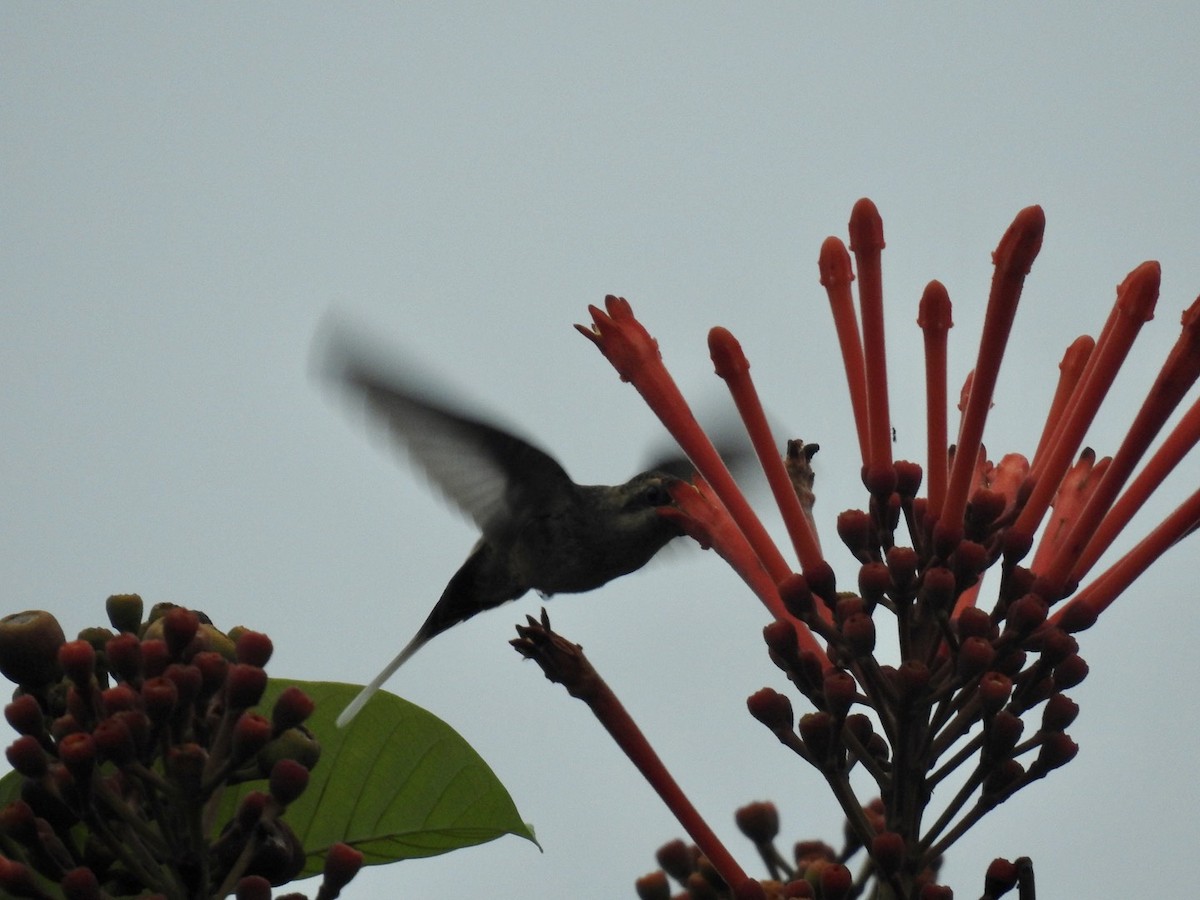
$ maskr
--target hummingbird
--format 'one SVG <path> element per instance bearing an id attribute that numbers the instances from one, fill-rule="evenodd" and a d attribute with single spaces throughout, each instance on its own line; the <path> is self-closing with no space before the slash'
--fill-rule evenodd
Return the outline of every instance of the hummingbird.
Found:
<path id="1" fill-rule="evenodd" d="M 343 386 L 364 401 L 369 412 L 444 494 L 473 520 L 482 533 L 465 560 L 450 579 L 434 607 L 408 643 L 337 717 L 338 727 L 346 725 L 393 674 L 432 638 L 477 614 L 517 599 L 533 589 L 543 595 L 588 592 L 642 567 L 683 530 L 660 511 L 672 506 L 671 485 L 691 475 L 691 465 L 681 456 L 665 460 L 617 485 L 577 485 L 551 454 L 490 422 L 446 406 L 345 347 L 332 374 Z"/>

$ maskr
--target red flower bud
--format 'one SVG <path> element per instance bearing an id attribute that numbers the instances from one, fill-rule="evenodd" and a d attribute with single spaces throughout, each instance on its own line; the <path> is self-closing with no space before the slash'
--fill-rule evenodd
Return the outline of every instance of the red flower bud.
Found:
<path id="1" fill-rule="evenodd" d="M 1048 609 L 1047 605 L 1037 594 L 1026 594 L 1017 600 L 1010 604 L 1006 612 L 1006 630 L 1010 629 L 1021 635 L 1029 634 L 1046 620 Z"/>
<path id="2" fill-rule="evenodd" d="M 855 557 L 863 561 L 869 558 L 872 547 L 872 535 L 873 531 L 870 515 L 860 510 L 846 510 L 838 515 L 836 522 L 837 533 L 845 545 Z"/>
<path id="3" fill-rule="evenodd" d="M 857 684 L 852 676 L 847 672 L 835 670 L 825 674 L 823 682 L 823 690 L 827 711 L 838 720 L 843 719 L 856 698 Z"/>
<path id="4" fill-rule="evenodd" d="M 896 593 L 901 597 L 911 597 L 915 592 L 916 575 L 920 560 L 913 548 L 894 546 L 886 553 L 886 561 Z"/>
<path id="5" fill-rule="evenodd" d="M 1074 758 L 1078 752 L 1078 745 L 1063 732 L 1054 732 L 1046 734 L 1037 758 L 1031 767 L 1030 772 L 1031 777 L 1041 777 L 1053 769 L 1063 766 Z"/>
<path id="6" fill-rule="evenodd" d="M 99 900 L 103 897 L 97 877 L 91 868 L 85 866 L 73 869 L 64 874 L 59 884 L 65 900 Z"/>
<path id="7" fill-rule="evenodd" d="M 264 716 L 250 712 L 243 712 L 236 721 L 232 734 L 232 746 L 234 758 L 239 761 L 244 760 L 258 753 L 270 740 L 272 736 L 272 725 Z"/>
<path id="8" fill-rule="evenodd" d="M 980 679 L 978 691 L 981 705 L 986 715 L 991 715 L 1003 708 L 1008 701 L 1013 687 L 1012 679 L 1000 672 L 986 672 Z"/>
<path id="9" fill-rule="evenodd" d="M 996 655 L 994 648 L 990 641 L 982 637 L 968 637 L 961 643 L 957 657 L 957 670 L 960 677 L 965 681 L 969 680 L 986 671 L 992 666 Z"/>
<path id="10" fill-rule="evenodd" d="M 43 898 L 48 896 L 40 888 L 31 870 L 23 864 L 0 856 L 0 893 L 6 892 L 10 895 L 16 897 Z"/>
<path id="11" fill-rule="evenodd" d="M 311 698 L 299 688 L 293 685 L 286 688 L 282 691 L 275 704 L 272 713 L 272 724 L 276 734 L 301 724 L 311 715 L 314 709 L 314 704 Z"/>
<path id="12" fill-rule="evenodd" d="M 826 712 L 814 712 L 803 715 L 800 719 L 798 725 L 799 733 L 810 753 L 817 762 L 824 760 L 830 754 L 835 736 L 835 728 L 832 716 Z"/>
<path id="13" fill-rule="evenodd" d="M 693 846 L 689 846 L 681 840 L 673 840 L 659 847 L 656 853 L 656 860 L 660 867 L 679 883 L 685 883 L 689 875 L 695 871 L 699 851 Z"/>
<path id="14" fill-rule="evenodd" d="M 208 697 L 212 695 L 224 684 L 227 675 L 229 663 L 218 651 L 200 651 L 193 656 L 191 662 L 200 672 L 202 681 L 201 696 Z"/>
<path id="15" fill-rule="evenodd" d="M 236 657 L 239 663 L 252 665 L 260 668 L 265 667 L 273 652 L 273 644 L 267 635 L 245 629 L 238 637 L 236 643 Z"/>
<path id="16" fill-rule="evenodd" d="M 999 897 L 1016 886 L 1018 878 L 1018 870 L 1015 864 L 1003 858 L 995 858 L 988 867 L 985 877 L 985 895 L 989 897 Z"/>
<path id="17" fill-rule="evenodd" d="M 77 685 L 82 687 L 89 686 L 94 673 L 96 656 L 95 650 L 90 643 L 84 640 L 77 640 L 64 643 L 58 648 L 58 662 L 65 674 Z"/>
<path id="18" fill-rule="evenodd" d="M 145 712 L 152 721 L 161 722 L 168 718 L 175 709 L 179 699 L 179 693 L 175 682 L 169 678 L 160 675 L 146 680 L 142 686 L 141 691 Z"/>
<path id="19" fill-rule="evenodd" d="M 307 787 L 309 779 L 309 771 L 302 764 L 290 759 L 281 759 L 272 767 L 269 779 L 269 790 L 272 797 L 282 806 L 287 806 L 299 797 Z"/>
<path id="20" fill-rule="evenodd" d="M 747 698 L 747 706 L 752 716 L 776 733 L 788 732 L 793 728 L 794 717 L 792 704 L 786 696 L 770 688 L 764 687 Z"/>
<path id="21" fill-rule="evenodd" d="M 173 607 L 164 613 L 162 620 L 163 636 L 168 648 L 168 653 L 172 659 L 182 659 L 185 650 L 196 635 L 200 622 L 198 615 L 191 610 L 181 607 Z"/>
<path id="22" fill-rule="evenodd" d="M 0 833 L 28 846 L 34 844 L 38 839 L 38 828 L 33 810 L 26 801 L 18 799 L 0 807 Z"/>
<path id="23" fill-rule="evenodd" d="M 260 875 L 251 875 L 241 878 L 238 882 L 235 889 L 236 900 L 270 900 L 272 891 L 270 880 Z"/>
<path id="24" fill-rule="evenodd" d="M 825 866 L 821 873 L 820 879 L 821 893 L 823 900 L 843 900 L 849 896 L 853 886 L 853 877 L 850 871 L 846 866 L 839 863 L 832 863 Z"/>
<path id="25" fill-rule="evenodd" d="M 1022 720 L 1011 712 L 1001 710 L 994 715 L 989 723 L 985 724 L 985 750 L 991 758 L 996 759 L 1006 757 L 1012 751 L 1020 737 L 1024 727 Z"/>
<path id="26" fill-rule="evenodd" d="M 139 695 L 127 684 L 119 684 L 102 692 L 101 697 L 101 702 L 105 715 L 111 715 L 119 711 L 137 709 L 139 705 Z"/>
<path id="27" fill-rule="evenodd" d="M 1049 698 L 1043 710 L 1042 731 L 1062 731 L 1071 725 L 1079 713 L 1079 705 L 1064 694 L 1056 693 Z"/>
<path id="28" fill-rule="evenodd" d="M 230 709 L 241 710 L 257 705 L 267 685 L 267 675 L 263 669 L 255 665 L 244 663 L 230 665 L 225 685 L 226 701 Z"/>
<path id="29" fill-rule="evenodd" d="M 992 622 L 989 614 L 978 607 L 970 606 L 961 610 L 956 619 L 957 633 L 962 640 L 972 637 L 976 637 L 990 640 L 995 636 L 997 630 Z"/>
<path id="30" fill-rule="evenodd" d="M 869 562 L 860 567 L 858 577 L 859 590 L 868 608 L 873 608 L 892 587 L 892 577 L 887 565 L 881 562 Z"/>
<path id="31" fill-rule="evenodd" d="M 874 650 L 876 638 L 876 631 L 872 617 L 863 611 L 852 615 L 843 622 L 841 628 L 842 635 L 846 642 L 848 650 L 854 658 L 869 656 Z"/>
<path id="32" fill-rule="evenodd" d="M 875 863 L 885 875 L 891 875 L 898 871 L 903 863 L 906 851 L 906 845 L 904 839 L 900 834 L 890 831 L 884 831 L 876 834 L 871 843 L 870 854 Z"/>
<path id="33" fill-rule="evenodd" d="M 25 694 L 17 697 L 5 707 L 5 716 L 7 721 L 18 734 L 38 736 L 45 732 L 45 720 L 43 712 L 39 703 L 32 695 Z"/>
<path id="34" fill-rule="evenodd" d="M 6 750 L 6 755 L 9 763 L 15 771 L 27 778 L 39 779 L 47 772 L 48 760 L 47 755 L 43 747 L 34 736 L 24 735 L 17 738 Z"/>
<path id="35" fill-rule="evenodd" d="M 330 896 L 336 897 L 338 892 L 355 877 L 363 865 L 364 859 L 364 854 L 347 844 L 340 842 L 336 842 L 330 846 L 323 868 L 324 887 L 333 892 Z"/>
<path id="36" fill-rule="evenodd" d="M 99 722 L 93 732 L 96 748 L 102 759 L 111 760 L 119 766 L 128 763 L 135 758 L 137 750 L 134 739 L 126 722 L 122 718 L 110 717 Z"/>
<path id="37" fill-rule="evenodd" d="M 1059 690 L 1064 690 L 1076 686 L 1085 679 L 1089 671 L 1087 663 L 1077 653 L 1067 657 L 1054 668 L 1053 673 L 1054 686 Z"/>
<path id="38" fill-rule="evenodd" d="M 947 886 L 929 883 L 922 886 L 919 895 L 919 900 L 953 900 L 953 890 Z"/>
<path id="39" fill-rule="evenodd" d="M 122 633 L 108 640 L 105 645 L 105 655 L 109 670 L 120 679 L 124 681 L 134 681 L 139 677 L 142 659 L 141 643 L 135 634 L 129 633 Z"/>
<path id="40" fill-rule="evenodd" d="M 142 672 L 144 678 L 152 678 L 162 675 L 170 661 L 166 642 L 159 639 L 148 639 L 141 642 Z"/>
<path id="41" fill-rule="evenodd" d="M 934 567 L 927 570 L 924 574 L 920 591 L 918 595 L 923 604 L 933 610 L 944 610 L 948 615 L 954 604 L 957 588 L 953 571 L 946 567 Z"/>
<path id="42" fill-rule="evenodd" d="M 754 802 L 735 810 L 735 822 L 743 834 L 757 845 L 769 844 L 778 836 L 780 825 L 778 809 L 772 802 Z"/>
<path id="43" fill-rule="evenodd" d="M 638 878 L 635 882 L 635 889 L 637 893 L 638 900 L 670 900 L 671 892 L 669 880 L 665 872 L 658 870 Z"/>
<path id="44" fill-rule="evenodd" d="M 78 732 L 65 736 L 58 744 L 57 748 L 59 757 L 75 779 L 80 782 L 85 782 L 90 776 L 95 765 L 96 753 L 96 746 L 93 736 L 85 732 Z"/>
<path id="45" fill-rule="evenodd" d="M 268 802 L 269 798 L 267 794 L 258 790 L 254 790 L 247 793 L 239 805 L 235 817 L 238 827 L 248 832 L 261 818 Z"/>

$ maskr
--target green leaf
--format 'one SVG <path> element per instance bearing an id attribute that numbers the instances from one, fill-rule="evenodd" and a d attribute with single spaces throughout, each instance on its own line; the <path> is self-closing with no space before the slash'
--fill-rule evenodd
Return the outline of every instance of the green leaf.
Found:
<path id="1" fill-rule="evenodd" d="M 287 809 L 284 818 L 300 839 L 307 855 L 303 877 L 319 872 L 328 847 L 339 840 L 363 851 L 367 865 L 435 855 L 512 834 L 537 842 L 531 826 L 522 821 L 511 797 L 482 758 L 451 727 L 432 714 L 392 694 L 380 691 L 345 729 L 336 728 L 334 718 L 359 691 L 359 686 L 336 683 L 271 680 L 260 707 L 267 716 L 279 692 L 294 683 L 312 698 L 317 709 L 306 724 L 322 744 L 321 758 L 303 795 Z M 252 781 L 222 799 L 219 824 L 230 819 L 242 795 L 263 784 Z"/>

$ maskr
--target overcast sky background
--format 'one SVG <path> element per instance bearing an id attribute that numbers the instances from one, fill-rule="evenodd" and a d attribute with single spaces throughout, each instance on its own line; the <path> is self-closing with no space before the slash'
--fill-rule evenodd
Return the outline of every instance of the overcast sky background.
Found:
<path id="1" fill-rule="evenodd" d="M 818 528 L 847 588 L 855 573 L 832 528 L 837 511 L 864 505 L 848 401 L 815 260 L 825 235 L 843 235 L 854 200 L 869 195 L 885 218 L 884 276 L 898 457 L 922 460 L 924 410 L 916 301 L 929 278 L 941 278 L 955 303 L 951 358 L 954 389 L 971 366 L 997 240 L 1020 207 L 1040 202 L 1048 215 L 1044 247 L 1027 285 L 985 440 L 992 456 L 1034 449 L 1064 347 L 1081 332 L 1097 333 L 1123 275 L 1146 258 L 1163 263 L 1162 298 L 1088 443 L 1112 453 L 1200 288 L 1200 80 L 1196 54 L 1200 15 L 1191 4 L 865 6 L 664 4 L 497 6 L 445 4 L 0 5 L 0 316 L 4 611 L 51 608 L 69 633 L 104 620 L 103 598 L 125 590 L 206 610 L 220 626 L 244 623 L 274 637 L 273 675 L 367 681 L 419 624 L 474 540 L 473 529 L 360 427 L 310 375 L 310 353 L 319 321 L 332 311 L 354 322 L 551 450 L 579 482 L 621 482 L 640 467 L 663 430 L 573 325 L 609 292 L 628 296 L 687 393 L 714 407 L 724 400 L 704 343 L 711 325 L 728 326 L 742 341 L 765 401 L 790 435 L 817 441 Z M 1183 896 L 1195 877 L 1196 611 L 1195 538 L 1163 560 L 1081 640 L 1093 674 L 1077 689 L 1079 759 L 999 809 L 952 852 L 944 876 L 963 897 L 977 896 L 992 857 L 1032 855 L 1041 897 Z M 439 637 L 389 684 L 454 725 L 492 765 L 546 849 L 511 838 L 449 855 L 365 871 L 352 896 L 629 897 L 660 844 L 682 832 L 586 711 L 507 647 L 513 624 L 540 607 L 535 595 Z M 786 688 L 760 644 L 765 612 L 713 554 L 679 553 L 594 594 L 551 601 L 555 628 L 583 645 L 704 813 L 750 871 L 760 872 L 752 847 L 731 825 L 735 807 L 773 798 L 788 838 L 840 839 L 842 817 L 821 782 L 745 713 L 744 697 L 764 685 Z M 1144 534 L 1198 479 L 1194 454 L 1120 546 Z"/>

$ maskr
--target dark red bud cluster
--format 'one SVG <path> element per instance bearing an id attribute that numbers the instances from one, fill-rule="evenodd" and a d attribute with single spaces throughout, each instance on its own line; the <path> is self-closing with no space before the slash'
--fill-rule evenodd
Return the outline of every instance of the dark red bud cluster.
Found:
<path id="1" fill-rule="evenodd" d="M 92 900 L 131 892 L 173 896 L 184 883 L 198 896 L 231 893 L 248 899 L 270 896 L 271 886 L 287 883 L 302 870 L 304 849 L 279 815 L 303 793 L 321 749 L 303 724 L 313 712 L 312 700 L 296 687 L 285 688 L 268 717 L 253 711 L 268 684 L 263 666 L 272 651 L 267 636 L 243 630 L 236 642 L 215 629 L 204 615 L 171 604 L 156 607 L 149 622 L 141 622 L 142 602 L 136 595 L 117 595 L 105 604 L 116 632 L 88 628 L 78 640 L 66 641 L 55 618 L 44 611 L 23 613 L 0 620 L 0 670 L 19 686 L 4 715 L 19 736 L 5 751 L 10 764 L 24 780 L 21 799 L 0 808 L 4 855 L 0 855 L 0 894 L 43 898 L 58 893 L 70 900 Z M 227 786 L 264 778 L 270 793 L 251 792 L 216 838 L 189 823 L 200 822 L 213 797 Z M 339 844 L 329 851 L 322 896 L 332 899 L 363 865 L 360 852 Z M 207 884 L 196 884 L 196 859 L 204 859 Z M 134 870 L 120 860 L 154 861 Z M 136 820 L 146 823 L 145 833 L 126 825 Z"/>

